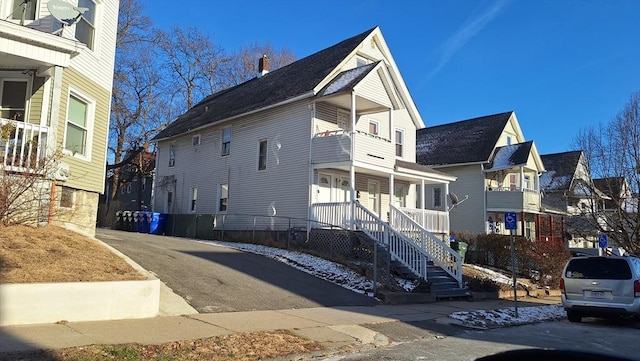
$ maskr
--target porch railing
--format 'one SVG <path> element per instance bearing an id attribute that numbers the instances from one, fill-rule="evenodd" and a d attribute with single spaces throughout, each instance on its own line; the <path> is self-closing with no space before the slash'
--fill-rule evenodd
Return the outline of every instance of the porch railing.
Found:
<path id="1" fill-rule="evenodd" d="M 388 249 L 392 257 L 398 261 L 425 280 L 427 280 L 427 262 L 430 256 L 423 247 L 396 230 L 387 223 L 383 221 L 373 213 L 357 202 L 355 208 L 356 229 L 362 231 L 370 237 L 374 239 L 380 244 L 385 245 Z"/>
<path id="2" fill-rule="evenodd" d="M 462 260 L 460 254 L 447 245 L 445 242 L 437 238 L 409 216 L 396 207 L 392 205 L 390 207 L 390 225 L 396 230 L 415 242 L 419 246 L 426 251 L 431 261 L 436 265 L 440 267 L 457 280 L 460 287 L 462 284 Z"/>
<path id="3" fill-rule="evenodd" d="M 402 207 L 397 207 L 401 211 L 423 227 L 423 228 L 432 233 L 449 234 L 450 229 L 449 212 L 421 209 L 417 209 Z"/>
<path id="4" fill-rule="evenodd" d="M 330 225 L 340 227 L 346 229 L 350 228 L 350 202 L 334 202 L 332 203 L 316 203 L 311 206 L 310 220 L 317 222 L 311 225 L 313 227 L 325 227 Z"/>
<path id="5" fill-rule="evenodd" d="M 39 162 L 44 160 L 46 156 L 46 150 L 48 131 L 48 127 L 29 123 L 2 118 L 0 118 L 0 163 L 6 171 L 24 172 L 33 171 L 38 169 L 40 164 Z"/>

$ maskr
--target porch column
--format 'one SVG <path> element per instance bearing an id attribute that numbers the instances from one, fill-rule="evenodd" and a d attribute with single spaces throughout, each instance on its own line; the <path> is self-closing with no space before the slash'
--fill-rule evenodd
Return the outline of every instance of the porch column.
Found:
<path id="1" fill-rule="evenodd" d="M 49 132 L 47 135 L 47 145 L 50 149 L 47 149 L 47 156 L 57 148 L 57 137 L 59 126 L 60 103 L 62 95 L 62 88 L 63 68 L 59 66 L 55 66 L 53 72 L 53 78 L 52 76 L 53 85 L 50 110 L 51 112 L 49 124 Z"/>
<path id="2" fill-rule="evenodd" d="M 394 179 L 394 175 L 392 172 L 389 176 L 389 192 L 390 196 L 389 205 L 389 209 L 388 213 L 389 215 L 387 221 L 390 222 L 391 214 L 391 205 L 395 205 L 395 192 Z"/>
<path id="3" fill-rule="evenodd" d="M 421 179 L 420 187 L 420 209 L 424 210 L 425 208 L 425 203 L 424 196 L 425 198 L 424 190 L 425 182 L 424 184 L 424 179 Z"/>
<path id="4" fill-rule="evenodd" d="M 444 186 L 445 191 L 443 196 L 444 200 L 444 209 L 445 209 L 447 213 L 446 222 L 446 228 L 447 232 L 450 232 L 450 219 L 448 215 L 449 211 L 448 201 L 449 197 L 449 183 L 445 183 L 445 188 Z M 440 225 L 439 224 L 440 217 L 437 217 L 439 230 L 440 229 L 442 229 Z"/>
<path id="5" fill-rule="evenodd" d="M 350 228 L 352 231 L 355 230 L 355 200 L 356 202 L 355 193 L 355 177 L 354 154 L 355 146 L 356 112 L 356 98 L 354 93 L 352 91 L 351 96 L 351 109 L 350 113 L 351 123 L 351 128 L 350 135 L 351 133 L 350 152 Z"/>
<path id="6" fill-rule="evenodd" d="M 524 167 L 520 167 L 520 188 L 523 193 L 524 191 Z"/>

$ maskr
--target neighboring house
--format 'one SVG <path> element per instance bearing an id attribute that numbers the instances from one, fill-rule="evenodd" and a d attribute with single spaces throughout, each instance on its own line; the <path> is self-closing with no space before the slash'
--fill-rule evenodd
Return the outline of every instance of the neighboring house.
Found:
<path id="1" fill-rule="evenodd" d="M 124 159 L 130 159 L 127 164 L 120 167 L 119 185 L 115 195 L 112 199 L 113 186 L 113 170 L 107 171 L 107 176 L 104 195 L 100 197 L 100 203 L 101 207 L 108 207 L 111 212 L 130 210 L 128 211 L 146 210 L 151 208 L 152 201 L 153 176 L 155 168 L 155 153 L 150 151 L 146 148 L 132 156 L 125 155 Z"/>
<path id="2" fill-rule="evenodd" d="M 597 246 L 597 228 L 590 223 L 594 206 L 597 210 L 604 199 L 608 198 L 594 186 L 594 182 L 591 178 L 582 150 L 542 155 L 540 155 L 547 171 L 540 176 L 541 188 L 543 192 L 542 202 L 545 207 L 558 209 L 568 214 L 567 225 L 567 238 L 569 246 L 587 248 Z"/>
<path id="3" fill-rule="evenodd" d="M 106 150 L 117 27 L 118 1 L 79 0 L 62 3 L 67 13 L 76 7 L 85 8 L 74 24 L 62 27 L 49 11 L 48 0 L 0 0 L 0 125 L 13 130 L 0 147 L 0 163 L 5 175 L 9 173 L 23 176 L 34 173 L 29 159 L 48 159 L 59 153 L 58 171 L 40 175 L 42 191 L 47 194 L 46 203 L 37 210 L 34 222 L 49 222 L 91 235 L 95 234 L 95 225 L 99 194 L 104 190 Z M 57 7 L 62 7 L 58 0 Z"/>
<path id="4" fill-rule="evenodd" d="M 404 257 L 404 263 L 411 263 L 409 252 L 426 253 L 426 243 L 444 251 L 428 259 L 448 264 L 449 270 L 460 281 L 459 256 L 438 238 L 448 236 L 449 227 L 446 196 L 449 184 L 455 177 L 415 164 L 415 130 L 425 126 L 380 31 L 377 27 L 269 73 L 267 58 L 259 59 L 261 75 L 242 84 L 209 96 L 175 120 L 155 137 L 157 156 L 154 210 L 175 214 L 226 214 L 224 230 L 250 230 L 253 226 L 265 230 L 287 230 L 287 216 L 310 230 L 332 226 L 363 231 L 380 242 L 398 241 L 391 248 L 404 244 L 407 250 L 393 257 Z M 417 210 L 417 189 L 427 184 L 442 188 L 440 203 L 429 203 Z M 418 226 L 401 210 L 409 212 L 428 229 Z M 426 272 L 426 264 L 410 266 L 419 274 Z M 413 230 L 412 237 L 397 232 L 402 221 L 403 230 Z M 425 258 L 415 255 L 415 261 Z"/>
<path id="5" fill-rule="evenodd" d="M 505 229 L 504 212 L 515 212 L 517 216 L 517 227 L 516 234 L 535 239 L 550 237 L 540 226 L 550 218 L 559 218 L 554 213 L 542 213 L 539 175 L 546 170 L 533 142 L 525 140 L 514 111 L 501 113 L 417 130 L 417 162 L 458 177 L 456 181 L 450 185 L 451 192 L 464 201 L 450 212 L 451 229 L 455 231 L 467 231 L 478 234 L 496 233 L 501 234 L 509 234 L 509 230 Z M 442 192 L 439 185 L 430 185 L 425 188 L 425 197 L 430 204 L 439 202 Z M 554 237 L 562 238 L 562 232 Z"/>
<path id="6" fill-rule="evenodd" d="M 622 177 L 609 177 L 607 178 L 601 178 L 593 180 L 596 188 L 606 195 L 606 199 L 604 201 L 604 209 L 609 211 L 614 210 L 621 209 L 629 213 L 638 213 L 638 195 L 633 194 L 626 178 Z"/>

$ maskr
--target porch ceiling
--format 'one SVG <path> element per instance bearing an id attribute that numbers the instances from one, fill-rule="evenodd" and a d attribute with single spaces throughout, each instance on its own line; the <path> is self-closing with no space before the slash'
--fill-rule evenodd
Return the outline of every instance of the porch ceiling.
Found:
<path id="1" fill-rule="evenodd" d="M 0 68 L 26 69 L 33 68 L 40 68 L 41 71 L 52 66 L 57 66 L 68 67 L 70 58 L 79 53 L 80 43 L 76 41 L 15 24 L 7 21 L 0 21 Z"/>
<path id="2" fill-rule="evenodd" d="M 356 95 L 356 108 L 357 114 L 375 113 L 389 110 L 389 108 L 381 104 L 375 102 L 363 97 Z M 344 92 L 329 96 L 320 98 L 320 100 L 328 103 L 343 109 L 351 109 L 351 92 Z"/>

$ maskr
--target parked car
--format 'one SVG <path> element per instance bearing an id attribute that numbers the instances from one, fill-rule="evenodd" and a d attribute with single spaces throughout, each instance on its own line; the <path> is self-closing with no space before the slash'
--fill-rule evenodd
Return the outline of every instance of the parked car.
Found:
<path id="1" fill-rule="evenodd" d="M 563 271 L 560 287 L 562 291 L 562 303 L 570 322 L 581 322 L 582 317 L 640 316 L 640 259 L 635 257 L 610 256 L 606 257 L 596 256 L 570 258 Z"/>

